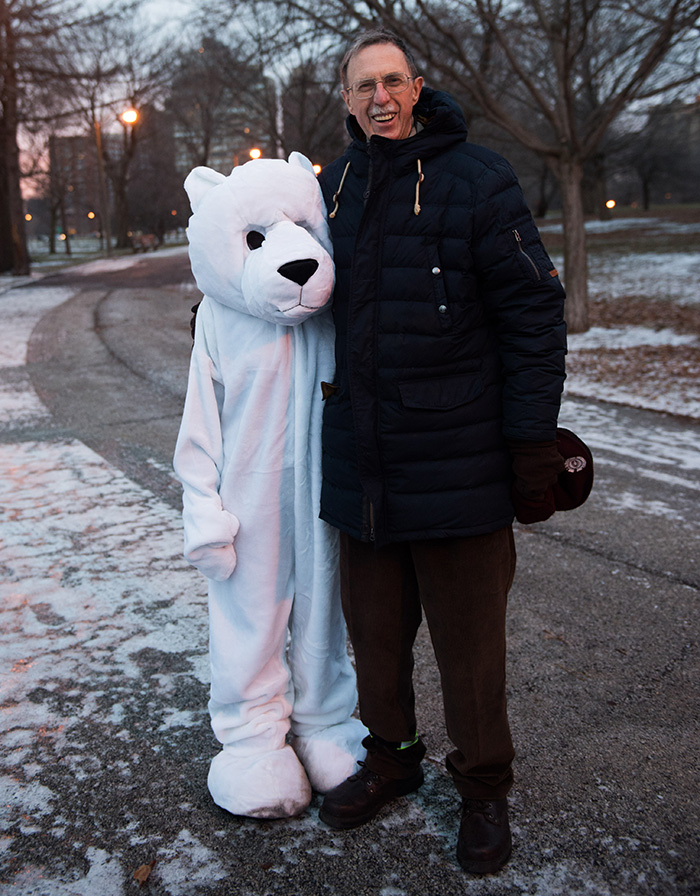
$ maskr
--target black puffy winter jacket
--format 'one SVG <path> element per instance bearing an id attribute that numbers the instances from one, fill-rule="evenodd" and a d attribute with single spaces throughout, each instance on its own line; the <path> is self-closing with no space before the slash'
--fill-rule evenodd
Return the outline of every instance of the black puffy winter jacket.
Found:
<path id="1" fill-rule="evenodd" d="M 467 128 L 461 112 L 449 95 L 424 88 L 414 112 L 421 129 L 407 140 L 365 139 L 352 115 L 347 126 L 355 138 L 343 156 L 322 170 L 319 178 L 330 215 L 336 270 L 333 312 L 336 328 L 336 388 L 324 405 L 322 519 L 357 538 L 386 542 L 488 533 L 512 522 L 511 463 L 505 440 L 554 440 L 564 375 L 565 335 L 563 289 L 543 246 L 511 166 L 498 154 L 466 142 Z"/>

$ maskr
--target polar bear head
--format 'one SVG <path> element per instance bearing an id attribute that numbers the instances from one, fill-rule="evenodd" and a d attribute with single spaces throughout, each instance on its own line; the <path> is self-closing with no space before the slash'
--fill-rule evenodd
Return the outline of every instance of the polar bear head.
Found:
<path id="1" fill-rule="evenodd" d="M 245 313 L 278 324 L 295 325 L 321 310 L 329 303 L 334 283 L 334 270 L 331 245 L 322 195 L 310 162 L 299 153 L 292 153 L 287 161 L 276 159 L 253 160 L 235 168 L 228 177 L 206 167 L 197 167 L 186 177 L 185 186 L 193 212 L 187 230 L 191 266 L 199 290 L 211 299 Z"/>

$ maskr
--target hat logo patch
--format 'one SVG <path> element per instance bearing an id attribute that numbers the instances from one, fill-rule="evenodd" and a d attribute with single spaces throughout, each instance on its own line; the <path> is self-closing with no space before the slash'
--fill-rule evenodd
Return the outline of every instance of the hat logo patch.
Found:
<path id="1" fill-rule="evenodd" d="M 568 457 L 564 462 L 564 466 L 567 473 L 574 473 L 583 470 L 587 465 L 586 458 L 579 456 Z"/>

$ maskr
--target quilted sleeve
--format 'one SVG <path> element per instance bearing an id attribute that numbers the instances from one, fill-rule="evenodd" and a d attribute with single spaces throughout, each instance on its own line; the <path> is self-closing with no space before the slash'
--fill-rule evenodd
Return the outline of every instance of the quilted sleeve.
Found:
<path id="1" fill-rule="evenodd" d="M 481 293 L 489 317 L 496 328 L 505 381 L 503 393 L 504 434 L 506 438 L 534 441 L 548 441 L 554 439 L 565 373 L 566 333 L 564 318 L 564 290 L 544 247 L 513 170 L 504 159 L 497 157 L 498 161 L 488 166 L 478 183 L 474 215 L 474 256 Z"/>

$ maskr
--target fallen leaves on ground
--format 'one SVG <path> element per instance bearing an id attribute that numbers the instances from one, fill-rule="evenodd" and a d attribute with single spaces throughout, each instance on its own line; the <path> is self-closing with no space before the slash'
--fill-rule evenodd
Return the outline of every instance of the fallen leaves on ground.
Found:
<path id="1" fill-rule="evenodd" d="M 144 886 L 148 880 L 151 873 L 157 861 L 154 858 L 150 863 L 141 865 L 133 874 L 134 879 L 138 881 L 140 887 Z"/>

